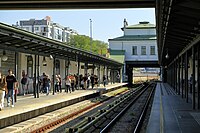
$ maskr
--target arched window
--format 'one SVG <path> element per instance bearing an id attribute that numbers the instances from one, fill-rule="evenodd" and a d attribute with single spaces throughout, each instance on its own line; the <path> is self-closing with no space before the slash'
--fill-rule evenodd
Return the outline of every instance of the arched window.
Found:
<path id="1" fill-rule="evenodd" d="M 60 74 L 60 61 L 58 60 L 56 60 L 55 65 L 56 70 L 56 74 Z"/>
<path id="2" fill-rule="evenodd" d="M 27 57 L 27 73 L 29 77 L 33 77 L 33 59 L 31 55 L 30 55 L 28 56 Z"/>

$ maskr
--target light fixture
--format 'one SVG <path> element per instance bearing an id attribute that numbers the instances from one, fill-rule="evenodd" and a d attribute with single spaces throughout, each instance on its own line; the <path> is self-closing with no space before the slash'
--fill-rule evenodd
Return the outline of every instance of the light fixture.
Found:
<path id="1" fill-rule="evenodd" d="M 168 52 L 165 57 L 166 59 L 170 59 L 169 58 Z"/>
<path id="2" fill-rule="evenodd" d="M 3 61 L 7 61 L 8 60 L 8 56 L 6 54 L 5 50 L 3 50 L 3 54 L 2 59 Z"/>
<path id="3" fill-rule="evenodd" d="M 47 66 L 47 62 L 44 56 L 43 57 L 43 61 L 42 62 L 43 66 Z"/>
<path id="4" fill-rule="evenodd" d="M 168 59 L 169 59 L 168 48 L 166 54 L 165 58 Z"/>
<path id="5" fill-rule="evenodd" d="M 53 58 L 53 56 L 51 54 L 49 58 L 50 58 L 51 61 Z"/>

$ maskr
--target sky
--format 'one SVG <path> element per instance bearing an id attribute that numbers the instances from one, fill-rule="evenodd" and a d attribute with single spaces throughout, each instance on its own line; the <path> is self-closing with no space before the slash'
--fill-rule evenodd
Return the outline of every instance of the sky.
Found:
<path id="1" fill-rule="evenodd" d="M 92 21 L 92 35 L 93 39 L 108 42 L 108 39 L 110 39 L 118 37 L 123 35 L 123 33 L 121 29 L 123 26 L 123 21 L 125 17 L 129 25 L 132 25 L 137 24 L 141 21 L 148 21 L 153 24 L 155 24 L 155 9 L 153 8 L 148 8 L 144 9 L 140 8 L 140 9 L 136 8 L 138 9 L 89 9 L 85 10 L 81 9 L 77 10 L 12 10 L 8 11 L 6 10 L 2 11 L 1 9 L 0 14 L 0 22 L 5 23 L 10 25 L 14 24 L 18 21 L 22 20 L 37 19 L 42 19 L 46 17 L 46 16 L 50 16 L 53 22 L 58 23 L 63 26 L 65 27 L 69 27 L 77 31 L 79 34 L 84 35 L 90 36 L 90 18 Z"/>

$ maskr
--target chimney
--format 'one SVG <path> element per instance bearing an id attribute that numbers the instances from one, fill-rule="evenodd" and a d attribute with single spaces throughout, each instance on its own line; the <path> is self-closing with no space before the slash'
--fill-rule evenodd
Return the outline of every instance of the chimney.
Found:
<path id="1" fill-rule="evenodd" d="M 128 24 L 125 18 L 124 20 L 124 28 L 128 26 Z"/>

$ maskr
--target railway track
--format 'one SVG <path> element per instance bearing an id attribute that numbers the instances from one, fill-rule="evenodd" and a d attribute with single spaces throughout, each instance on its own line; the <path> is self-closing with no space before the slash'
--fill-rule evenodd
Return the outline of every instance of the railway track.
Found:
<path id="1" fill-rule="evenodd" d="M 62 123 L 64 123 L 75 117 L 76 117 L 81 114 L 99 106 L 101 104 L 109 100 L 110 99 L 111 99 L 115 96 L 113 95 L 118 95 L 122 93 L 124 93 L 127 91 L 122 91 L 117 93 L 111 94 L 114 96 L 110 96 L 106 97 L 105 96 L 93 99 L 94 101 L 95 99 L 95 104 L 91 105 L 79 110 L 68 115 L 57 120 L 47 124 L 46 125 L 36 129 L 33 131 L 32 132 L 32 133 L 36 133 L 45 132 L 54 131 L 54 127 L 55 128 L 60 125 L 62 125 Z M 143 85 L 138 86 L 140 87 L 136 87 L 139 88 L 143 86 Z M 114 90 L 113 92 L 115 92 Z M 112 93 L 111 91 L 110 93 Z"/>
<path id="2" fill-rule="evenodd" d="M 156 85 L 152 84 L 147 87 L 146 86 L 146 91 L 138 98 L 137 98 L 132 101 L 108 124 L 102 129 L 101 129 L 100 133 L 104 133 L 108 132 L 113 133 L 118 133 L 124 132 L 129 133 L 127 132 L 135 133 L 139 133 L 141 128 L 142 128 L 143 122 L 147 112 L 151 98 L 152 98 L 155 86 Z"/>
<path id="3" fill-rule="evenodd" d="M 125 94 L 116 100 L 111 103 L 110 103 L 105 107 L 99 110 L 95 113 L 87 117 L 83 120 L 79 122 L 75 125 L 71 127 L 66 128 L 66 132 L 70 133 L 81 132 L 109 132 L 107 131 L 112 132 L 113 128 L 114 130 L 113 126 L 119 119 L 119 118 L 123 116 L 124 114 L 128 109 L 128 108 L 133 107 L 133 103 L 137 103 L 138 99 L 141 99 L 141 97 L 146 97 L 148 94 L 150 100 L 150 92 L 153 93 L 154 84 L 151 84 L 147 86 L 140 86 L 140 88 L 135 91 L 131 91 Z M 142 121 L 143 117 L 139 117 L 140 121 Z M 138 124 L 137 126 L 139 130 L 139 128 L 141 124 Z M 144 112 L 141 114 L 145 114 L 145 110 Z M 148 104 L 149 103 L 146 103 L 146 107 Z"/>

